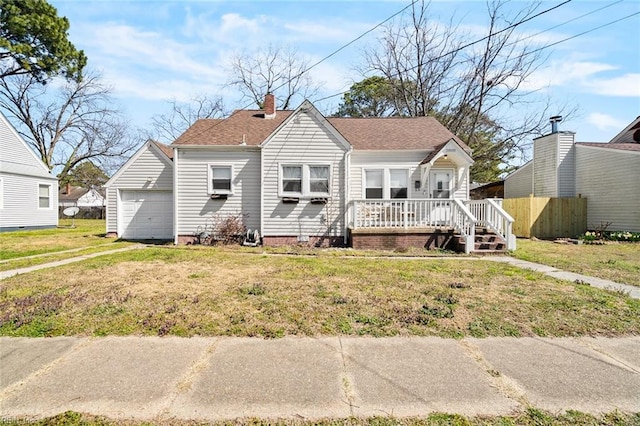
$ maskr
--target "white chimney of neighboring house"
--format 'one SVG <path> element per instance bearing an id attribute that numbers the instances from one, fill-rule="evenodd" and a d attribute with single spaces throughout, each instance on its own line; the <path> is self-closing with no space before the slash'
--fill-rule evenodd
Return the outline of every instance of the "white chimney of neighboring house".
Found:
<path id="1" fill-rule="evenodd" d="M 276 114 L 275 99 L 274 95 L 270 93 L 265 94 L 264 107 L 264 118 L 267 119 L 271 119 L 275 118 Z"/>

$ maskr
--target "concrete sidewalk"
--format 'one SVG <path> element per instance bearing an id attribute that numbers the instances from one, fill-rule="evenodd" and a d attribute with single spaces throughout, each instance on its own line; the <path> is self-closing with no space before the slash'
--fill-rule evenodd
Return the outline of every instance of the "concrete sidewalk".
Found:
<path id="1" fill-rule="evenodd" d="M 133 337 L 28 339 L 0 337 L 0 417 L 47 417 L 70 410 L 115 418 L 163 421 L 174 418 L 206 421 L 247 417 L 308 419 L 373 415 L 422 416 L 435 411 L 469 415 L 506 415 L 532 406 L 553 412 L 573 409 L 591 413 L 616 411 L 640 412 L 640 337 L 610 339 L 602 338 L 498 338 L 457 340 L 433 338 L 288 338 L 273 340 L 242 338 L 173 338 Z"/>

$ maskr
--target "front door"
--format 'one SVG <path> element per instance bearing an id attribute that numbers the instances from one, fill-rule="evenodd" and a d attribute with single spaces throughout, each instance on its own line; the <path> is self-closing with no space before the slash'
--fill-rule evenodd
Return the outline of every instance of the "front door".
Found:
<path id="1" fill-rule="evenodd" d="M 432 202 L 431 215 L 431 222 L 440 225 L 445 225 L 451 222 L 451 202 L 453 186 L 453 170 L 431 170 L 429 182 L 430 192 L 430 198 L 435 199 L 442 199 L 442 201 L 438 201 Z"/>

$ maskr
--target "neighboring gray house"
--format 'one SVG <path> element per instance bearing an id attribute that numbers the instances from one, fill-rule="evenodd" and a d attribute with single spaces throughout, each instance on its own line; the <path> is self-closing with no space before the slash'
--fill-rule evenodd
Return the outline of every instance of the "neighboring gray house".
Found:
<path id="1" fill-rule="evenodd" d="M 0 113 L 0 232 L 19 230 L 49 228 L 56 227 L 58 223 L 58 212 L 57 207 L 58 181 L 38 157 L 28 146 L 2 113 Z"/>
<path id="2" fill-rule="evenodd" d="M 243 215 L 246 228 L 259 231 L 265 245 L 304 243 L 315 245 L 351 245 L 358 247 L 442 246 L 450 235 L 462 236 L 464 248 L 473 240 L 476 220 L 484 220 L 486 209 L 498 209 L 508 218 L 496 203 L 475 202 L 473 206 L 466 204 L 469 197 L 469 168 L 472 162 L 470 149 L 436 120 L 430 117 L 361 119 L 351 118 L 326 118 L 307 100 L 294 111 L 276 111 L 273 95 L 266 95 L 264 111 L 240 110 L 225 119 L 200 119 L 171 145 L 172 155 L 157 143 L 149 142 L 107 183 L 107 233 L 125 238 L 171 238 L 177 243 L 189 243 L 218 216 Z M 490 224 L 509 241 L 506 221 Z"/>
<path id="3" fill-rule="evenodd" d="M 505 198 L 527 197 L 531 194 L 541 197 L 570 197 L 581 196 L 587 198 L 587 224 L 589 229 L 594 229 L 610 222 L 606 230 L 640 232 L 640 116 L 608 143 L 595 143 L 575 142 L 575 132 L 556 131 L 534 140 L 533 147 L 533 159 L 505 179 Z"/>

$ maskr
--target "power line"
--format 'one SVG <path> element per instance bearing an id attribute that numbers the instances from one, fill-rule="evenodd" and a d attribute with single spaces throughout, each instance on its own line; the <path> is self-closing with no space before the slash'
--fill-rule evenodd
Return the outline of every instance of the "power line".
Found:
<path id="1" fill-rule="evenodd" d="M 630 18 L 640 14 L 640 12 L 636 12 L 606 23 L 566 38 L 543 46 L 537 49 L 525 52 L 517 57 L 508 59 L 501 63 L 501 65 L 511 61 L 518 60 L 524 57 L 541 51 L 576 38 L 590 33 Z M 338 96 L 348 92 L 349 90 L 337 93 L 315 100 L 317 102 L 329 99 Z M 557 27 L 578 19 L 577 17 L 576 18 L 551 28 L 557 28 Z M 415 66 L 407 69 L 406 71 L 409 71 L 425 64 L 419 64 Z M 449 54 L 444 54 L 439 57 L 431 60 L 437 60 Z M 581 16 L 586 16 L 597 11 L 594 11 Z M 608 6 L 616 4 L 614 3 Z M 597 10 L 603 9 L 601 8 Z M 542 32 L 548 31 L 546 30 Z"/>
<path id="2" fill-rule="evenodd" d="M 356 42 L 402 13 L 415 4 L 419 0 L 412 0 L 410 4 L 404 7 L 395 13 L 389 16 L 374 26 L 357 37 L 321 59 L 299 73 L 295 76 L 289 78 L 287 81 L 273 89 L 275 91 L 285 86 L 295 79 L 301 76 L 320 64 Z M 189 140 L 196 138 L 209 131 L 220 124 L 229 117 L 211 124 L 211 126 L 205 129 L 189 138 Z M 253 101 L 239 109 L 244 110 L 253 104 Z"/>

